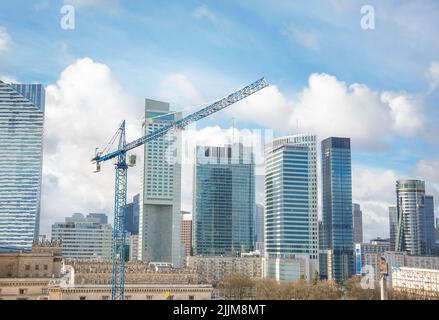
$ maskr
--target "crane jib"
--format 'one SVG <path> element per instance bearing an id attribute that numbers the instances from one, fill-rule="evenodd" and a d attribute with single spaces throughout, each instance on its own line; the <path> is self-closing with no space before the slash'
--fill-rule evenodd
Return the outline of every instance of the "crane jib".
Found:
<path id="1" fill-rule="evenodd" d="M 167 133 L 175 128 L 183 128 L 194 122 L 198 121 L 235 103 L 261 90 L 269 85 L 265 78 L 262 78 L 257 81 L 231 94 L 224 98 L 219 100 L 208 106 L 186 117 L 146 135 L 136 140 L 125 145 L 122 149 L 103 155 L 98 156 L 93 159 L 93 161 L 102 162 L 115 158 L 128 151 L 136 148 L 148 142 L 159 138 L 167 134 Z"/>

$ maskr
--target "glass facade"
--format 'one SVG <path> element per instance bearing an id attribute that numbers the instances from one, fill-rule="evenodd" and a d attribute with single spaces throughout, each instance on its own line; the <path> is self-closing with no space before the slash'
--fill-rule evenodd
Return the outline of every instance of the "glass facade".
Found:
<path id="1" fill-rule="evenodd" d="M 256 204 L 255 217 L 254 216 L 255 230 L 255 249 L 263 249 L 264 241 L 264 206 L 260 204 Z"/>
<path id="2" fill-rule="evenodd" d="M 396 247 L 397 251 L 406 251 L 412 255 L 427 255 L 432 254 L 434 247 L 434 210 L 433 197 L 425 195 L 425 182 L 417 180 L 401 180 L 396 182 L 397 204 L 397 226 Z"/>
<path id="3" fill-rule="evenodd" d="M 52 225 L 52 232 L 51 236 L 52 240 L 61 240 L 62 246 L 62 254 L 64 258 L 73 259 L 100 259 L 111 260 L 113 230 L 112 225 L 100 223 L 104 220 L 91 213 L 86 218 L 80 213 L 75 213 L 70 217 L 65 219 L 65 222 L 61 223 L 56 223 Z"/>
<path id="4" fill-rule="evenodd" d="M 353 209 L 352 213 L 353 217 L 353 225 L 354 239 L 354 243 L 363 243 L 363 231 L 362 216 L 362 212 L 359 204 L 353 204 Z"/>
<path id="5" fill-rule="evenodd" d="M 126 207 L 126 231 L 131 235 L 138 235 L 139 231 L 139 199 L 140 195 L 138 194 L 133 197 L 133 201 L 132 202 L 127 204 Z"/>
<path id="6" fill-rule="evenodd" d="M 144 146 L 144 167 L 142 177 L 142 191 L 140 195 L 139 230 L 139 260 L 170 263 L 177 267 L 180 266 L 182 257 L 180 236 L 181 206 L 181 131 L 176 130 L 160 138 L 150 142 Z M 145 113 L 144 134 L 151 133 L 181 118 L 181 113 L 171 111 L 169 103 L 154 100 L 146 99 L 145 106 Z"/>
<path id="7" fill-rule="evenodd" d="M 324 249 L 328 249 L 327 254 L 332 255 L 326 258 L 329 266 L 327 277 L 338 282 L 344 281 L 354 274 L 354 255 L 353 232 L 352 199 L 352 182 L 350 138 L 338 138 L 332 137 L 322 141 L 322 210 L 323 232 L 323 241 Z"/>
<path id="8" fill-rule="evenodd" d="M 397 227 L 398 223 L 397 214 L 397 208 L 396 206 L 392 206 L 390 207 L 389 208 L 389 214 L 390 242 L 390 250 L 392 251 L 396 251 L 396 245 Z"/>
<path id="9" fill-rule="evenodd" d="M 254 248 L 254 228 L 255 200 L 255 188 L 254 161 L 252 149 L 245 147 L 241 143 L 222 147 L 209 147 L 197 146 L 196 153 L 194 188 L 193 244 L 193 255 L 219 255 L 238 256 L 243 252 L 251 252 Z"/>
<path id="10" fill-rule="evenodd" d="M 317 182 L 316 159 L 316 137 L 312 135 L 295 135 L 276 139 L 266 146 L 265 205 L 265 269 L 268 273 L 265 276 L 282 281 L 298 280 L 302 275 L 308 280 L 318 269 L 318 231 L 317 208 Z M 294 272 L 290 274 L 275 265 L 290 264 L 300 268 L 301 273 Z M 269 272 L 275 270 L 275 275 Z"/>
<path id="11" fill-rule="evenodd" d="M 39 235 L 41 177 L 42 167 L 42 147 L 44 116 L 45 90 L 41 84 L 15 84 L 9 85 L 0 81 L 0 217 L 0 247 L 16 248 L 26 250 L 31 250 L 33 239 L 37 240 Z"/>

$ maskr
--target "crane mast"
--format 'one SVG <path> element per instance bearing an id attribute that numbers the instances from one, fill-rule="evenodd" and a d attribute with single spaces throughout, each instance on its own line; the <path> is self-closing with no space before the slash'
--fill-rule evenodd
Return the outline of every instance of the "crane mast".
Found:
<path id="1" fill-rule="evenodd" d="M 179 120 L 173 122 L 155 131 L 129 143 L 126 143 L 125 126 L 125 121 L 122 122 L 114 138 L 119 138 L 117 150 L 104 154 L 96 149 L 96 155 L 91 161 L 96 164 L 95 172 L 99 172 L 101 163 L 111 159 L 116 159 L 115 166 L 115 184 L 114 207 L 114 220 L 113 241 L 112 260 L 113 264 L 112 271 L 112 300 L 125 300 L 124 268 L 126 233 L 125 226 L 126 220 L 127 178 L 128 167 L 135 165 L 133 161 L 127 161 L 127 152 L 164 136 L 171 131 L 175 129 L 182 129 L 189 125 L 223 109 L 263 89 L 269 85 L 264 77 L 257 81 L 225 97 L 202 109 Z"/>

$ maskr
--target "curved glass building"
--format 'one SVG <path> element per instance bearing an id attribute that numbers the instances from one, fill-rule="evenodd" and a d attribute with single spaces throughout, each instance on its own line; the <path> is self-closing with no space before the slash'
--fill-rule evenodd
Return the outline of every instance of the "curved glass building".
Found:
<path id="1" fill-rule="evenodd" d="M 41 84 L 6 84 L 0 80 L 0 247 L 15 248 L 25 250 L 31 250 L 33 239 L 38 240 L 39 231 L 41 178 L 42 170 L 42 149 L 44 114 L 45 98 L 45 90 Z"/>

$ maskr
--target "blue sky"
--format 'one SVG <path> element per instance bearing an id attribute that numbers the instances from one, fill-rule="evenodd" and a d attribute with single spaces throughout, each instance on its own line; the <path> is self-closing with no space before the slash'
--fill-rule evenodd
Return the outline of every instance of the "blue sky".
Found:
<path id="1" fill-rule="evenodd" d="M 229 128 L 232 116 L 238 128 L 273 128 L 277 135 L 295 132 L 295 121 L 299 119 L 299 129 L 318 134 L 321 140 L 328 135 L 343 135 L 353 137 L 354 199 L 363 205 L 367 236 L 387 236 L 386 207 L 393 203 L 395 178 L 406 177 L 426 179 L 430 193 L 439 196 L 439 110 L 437 106 L 439 78 L 439 4 L 436 0 L 412 1 L 309 0 L 305 2 L 278 0 L 167 1 L 75 0 L 68 1 L 18 0 L 0 2 L 0 77 L 21 82 L 41 82 L 49 87 L 46 146 L 43 188 L 43 200 L 63 197 L 55 192 L 64 188 L 61 182 L 63 170 L 55 167 L 58 162 L 66 162 L 57 146 L 63 143 L 79 148 L 86 137 L 84 128 L 72 138 L 52 124 L 63 119 L 58 114 L 66 104 L 72 107 L 71 122 L 81 122 L 89 116 L 80 112 L 85 105 L 95 108 L 105 108 L 120 100 L 127 101 L 126 112 L 135 119 L 142 115 L 142 99 L 146 97 L 168 100 L 175 109 L 189 111 L 190 107 L 215 99 L 264 75 L 273 86 L 273 90 L 231 110 L 201 122 L 196 128 L 219 126 Z M 74 198 L 62 198 L 60 206 L 43 205 L 44 226 L 76 210 L 111 211 L 111 206 L 104 200 L 111 190 L 75 207 Z M 67 84 L 68 78 L 82 80 L 77 75 L 90 75 L 89 90 L 81 88 L 82 100 L 66 101 L 70 90 L 59 83 L 63 73 Z M 67 3 L 75 6 L 75 30 L 64 30 L 60 27 L 61 7 Z M 375 30 L 363 30 L 360 26 L 362 5 L 372 5 L 375 9 Z M 101 122 L 102 135 L 95 140 L 109 138 L 124 114 L 109 108 L 115 122 Z M 87 97 L 95 91 L 104 98 L 102 105 L 91 104 Z M 101 88 L 102 78 L 114 88 L 112 92 Z"/>

